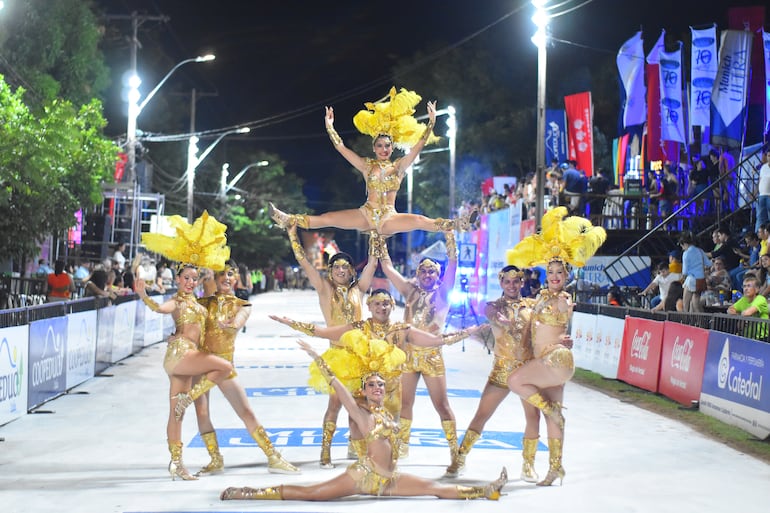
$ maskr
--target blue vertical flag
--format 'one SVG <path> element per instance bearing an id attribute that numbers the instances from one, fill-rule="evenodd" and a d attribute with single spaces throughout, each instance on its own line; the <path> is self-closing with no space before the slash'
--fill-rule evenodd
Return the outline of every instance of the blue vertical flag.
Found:
<path id="1" fill-rule="evenodd" d="M 749 31 L 739 30 L 724 30 L 721 35 L 720 57 L 717 75 L 712 92 L 711 115 L 711 145 L 732 148 L 738 148 L 742 145 L 747 108 L 750 77 L 751 47 L 753 34 Z"/>
<path id="2" fill-rule="evenodd" d="M 661 51 L 659 63 L 661 118 L 661 139 L 665 141 L 675 141 L 681 143 L 686 143 L 684 124 L 683 96 L 682 87 L 683 82 L 682 77 L 683 71 L 681 61 L 681 53 L 682 45 L 680 41 L 677 50 L 673 52 Z"/>
<path id="3" fill-rule="evenodd" d="M 766 32 L 762 30 L 764 54 L 765 87 L 765 104 L 764 119 L 765 123 L 764 128 L 765 133 L 770 132 L 770 33 Z"/>
<path id="4" fill-rule="evenodd" d="M 690 127 L 697 126 L 703 127 L 703 133 L 710 125 L 710 115 L 711 95 L 718 68 L 718 59 L 716 35 L 716 24 L 706 29 L 695 29 L 691 27 L 692 42 L 691 53 L 691 82 L 689 104 L 689 113 Z"/>
<path id="5" fill-rule="evenodd" d="M 554 109 L 547 109 L 545 115 L 546 128 L 545 141 L 545 149 L 546 165 L 549 165 L 554 158 L 559 162 L 563 162 L 567 160 L 567 138 L 566 115 L 564 110 Z"/>
<path id="6" fill-rule="evenodd" d="M 621 80 L 625 91 L 626 98 L 623 113 L 623 124 L 624 128 L 645 123 L 647 118 L 646 93 L 644 78 L 644 67 L 645 59 L 643 45 L 642 32 L 640 31 L 622 45 L 618 53 L 616 61 Z"/>

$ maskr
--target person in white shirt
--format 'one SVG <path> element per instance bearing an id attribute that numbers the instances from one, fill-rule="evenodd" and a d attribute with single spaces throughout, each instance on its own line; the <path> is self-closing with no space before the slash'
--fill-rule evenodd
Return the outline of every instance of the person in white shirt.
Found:
<path id="1" fill-rule="evenodd" d="M 662 311 L 664 307 L 664 303 L 671 283 L 675 281 L 679 281 L 682 276 L 678 273 L 671 273 L 667 262 L 661 262 L 657 267 L 657 275 L 652 281 L 640 294 L 645 295 L 653 291 L 658 290 L 659 294 L 651 299 L 650 304 L 653 311 Z"/>
<path id="2" fill-rule="evenodd" d="M 758 233 L 763 224 L 770 222 L 770 148 L 764 151 L 762 158 L 763 163 L 759 170 L 758 200 L 756 204 L 756 218 L 755 231 Z"/>
<path id="3" fill-rule="evenodd" d="M 126 243 L 122 242 L 116 245 L 115 250 L 112 257 L 113 264 L 117 266 L 117 270 L 121 272 L 125 271 L 126 258 L 124 254 L 126 250 Z"/>

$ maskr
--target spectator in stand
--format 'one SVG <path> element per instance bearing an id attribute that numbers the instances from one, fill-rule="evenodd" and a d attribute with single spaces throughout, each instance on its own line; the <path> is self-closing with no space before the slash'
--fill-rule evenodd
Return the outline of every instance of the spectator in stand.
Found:
<path id="1" fill-rule="evenodd" d="M 123 285 L 124 287 L 134 293 L 134 275 L 130 270 L 126 270 L 122 275 Z"/>
<path id="2" fill-rule="evenodd" d="M 285 271 L 281 265 L 277 265 L 274 270 L 275 290 L 278 291 L 282 291 L 285 287 Z"/>
<path id="3" fill-rule="evenodd" d="M 576 161 L 572 160 L 568 160 L 566 169 L 564 170 L 562 178 L 563 186 L 563 190 L 568 201 L 568 206 L 570 211 L 570 215 L 578 215 L 582 217 L 586 214 L 584 210 L 585 204 L 585 194 L 587 190 L 587 180 L 584 174 L 580 170 L 576 169 Z"/>
<path id="4" fill-rule="evenodd" d="M 760 266 L 758 270 L 755 274 L 758 277 L 760 285 L 760 289 L 759 293 L 767 298 L 770 293 L 770 254 L 767 254 L 760 256 Z"/>
<path id="5" fill-rule="evenodd" d="M 680 281 L 681 277 L 680 273 L 670 273 L 669 266 L 666 262 L 660 262 L 656 269 L 656 276 L 646 288 L 639 293 L 644 296 L 651 292 L 658 291 L 658 295 L 654 296 L 650 301 L 650 306 L 653 311 L 658 311 L 663 310 L 663 303 L 668 293 L 671 284 L 676 281 Z"/>
<path id="6" fill-rule="evenodd" d="M 72 277 L 64 271 L 65 266 L 65 262 L 61 260 L 56 260 L 53 273 L 47 274 L 47 302 L 66 301 L 70 299 L 72 294 L 75 290 L 75 286 Z"/>
<path id="7" fill-rule="evenodd" d="M 758 193 L 759 195 L 756 205 L 756 231 L 759 232 L 761 226 L 766 223 L 770 222 L 770 148 L 767 148 L 762 155 L 762 164 L 758 171 L 759 177 Z"/>
<path id="8" fill-rule="evenodd" d="M 677 178 L 673 171 L 671 162 L 666 162 L 663 167 L 663 176 L 661 182 L 661 192 L 659 202 L 659 208 L 660 216 L 663 220 L 672 214 L 679 197 L 679 183 Z"/>
<path id="9" fill-rule="evenodd" d="M 117 296 L 114 293 L 108 290 L 107 283 L 108 276 L 107 272 L 101 267 L 93 271 L 89 280 L 85 286 L 85 296 L 89 297 L 105 297 L 113 299 Z"/>
<path id="10" fill-rule="evenodd" d="M 740 257 L 741 263 L 730 275 L 733 285 L 742 284 L 746 272 L 750 270 L 756 270 L 759 268 L 760 240 L 757 234 L 753 232 L 747 232 L 744 236 L 745 249 L 740 247 L 736 250 L 736 254 Z"/>
<path id="11" fill-rule="evenodd" d="M 770 222 L 764 223 L 758 228 L 757 234 L 760 240 L 760 250 L 759 252 L 760 256 L 768 253 L 768 239 L 770 236 Z"/>
<path id="12" fill-rule="evenodd" d="M 668 263 L 669 272 L 677 275 L 677 279 L 681 279 L 682 269 L 682 252 L 679 250 L 672 250 L 669 254 L 669 265 Z"/>
<path id="13" fill-rule="evenodd" d="M 733 315 L 739 314 L 743 317 L 753 317 L 763 319 L 769 319 L 767 298 L 759 294 L 760 285 L 757 277 L 752 274 L 748 274 L 744 277 L 743 286 L 743 296 L 727 309 L 727 313 Z M 760 339 L 765 339 L 767 335 L 767 325 L 760 325 L 758 326 L 747 326 L 744 330 L 744 336 Z"/>
<path id="14" fill-rule="evenodd" d="M 54 270 L 48 264 L 46 260 L 42 258 L 38 260 L 38 267 L 35 273 L 38 277 L 46 277 L 50 274 L 54 272 Z"/>
<path id="15" fill-rule="evenodd" d="M 706 254 L 695 244 L 695 240 L 693 236 L 690 232 L 684 232 L 679 240 L 683 250 L 683 270 L 684 284 L 683 303 L 685 312 L 701 312 L 703 311 L 700 299 L 701 290 L 699 290 L 698 281 L 702 279 L 705 286 L 706 270 L 711 264 Z"/>
<path id="16" fill-rule="evenodd" d="M 740 262 L 740 257 L 737 252 L 739 247 L 731 236 L 730 230 L 725 226 L 720 226 L 715 231 L 717 240 L 717 244 L 713 250 L 705 255 L 709 258 L 713 259 L 720 256 L 724 257 L 725 267 L 732 278 L 734 269 L 739 268 Z M 734 288 L 738 288 L 740 284 L 733 282 Z"/>
<path id="17" fill-rule="evenodd" d="M 706 291 L 701 294 L 701 302 L 703 306 L 708 306 L 721 303 L 719 301 L 729 300 L 731 295 L 732 283 L 730 276 L 725 268 L 724 258 L 720 256 L 713 259 L 711 268 L 706 278 L 706 283 L 707 287 Z"/>
<path id="18" fill-rule="evenodd" d="M 601 217 L 603 210 L 606 197 L 611 185 L 610 181 L 607 177 L 604 168 L 599 168 L 593 177 L 588 181 L 588 186 L 591 197 L 589 201 L 589 211 L 591 220 L 595 224 L 601 224 Z"/>
<path id="19" fill-rule="evenodd" d="M 625 304 L 622 293 L 619 287 L 613 286 L 608 289 L 607 296 L 607 304 L 611 306 L 622 306 Z"/>
<path id="20" fill-rule="evenodd" d="M 126 242 L 121 242 L 115 245 L 115 249 L 111 257 L 114 265 L 117 269 L 117 271 L 122 273 L 125 269 L 126 259 L 125 255 L 126 247 Z"/>
<path id="21" fill-rule="evenodd" d="M 84 263 L 81 261 L 77 261 L 76 267 L 73 276 L 74 280 L 81 281 L 85 281 L 89 277 L 91 273 L 90 264 L 88 263 Z"/>
<path id="22" fill-rule="evenodd" d="M 706 189 L 709 185 L 709 175 L 705 163 L 698 154 L 694 154 L 691 159 L 692 163 L 692 168 L 689 175 L 689 192 L 691 197 L 695 197 Z M 696 201 L 696 216 L 702 215 L 710 211 L 710 204 L 706 193 Z"/>
<path id="23" fill-rule="evenodd" d="M 663 303 L 663 310 L 667 312 L 684 312 L 683 291 L 684 291 L 682 283 L 677 281 L 671 284 L 665 300 Z"/>
<path id="24" fill-rule="evenodd" d="M 156 268 L 158 278 L 163 289 L 167 290 L 173 287 L 174 283 L 174 274 L 169 265 L 169 262 L 165 259 L 161 259 Z"/>

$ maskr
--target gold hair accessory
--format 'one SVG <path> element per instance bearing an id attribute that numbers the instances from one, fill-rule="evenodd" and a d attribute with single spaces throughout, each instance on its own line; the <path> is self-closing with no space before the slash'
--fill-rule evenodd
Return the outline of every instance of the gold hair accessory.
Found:
<path id="1" fill-rule="evenodd" d="M 390 295 L 383 292 L 379 292 L 369 296 L 367 300 L 367 305 L 369 305 L 375 301 L 385 301 L 390 302 L 391 305 L 394 305 L 395 303 L 394 299 Z"/>
<path id="2" fill-rule="evenodd" d="M 321 357 L 327 368 L 349 391 L 354 392 L 362 387 L 362 378 L 377 374 L 385 379 L 400 376 L 402 364 L 406 361 L 406 354 L 398 347 L 384 340 L 370 337 L 361 330 L 354 329 L 346 332 L 339 338 L 339 346 L 334 346 L 324 352 Z M 330 388 L 322 370 L 315 361 L 310 366 L 310 377 L 308 382 L 310 386 L 319 391 L 328 392 Z"/>
<path id="3" fill-rule="evenodd" d="M 513 248 L 508 250 L 506 254 L 507 263 L 522 268 L 531 267 L 555 261 L 569 264 L 578 267 L 584 266 L 587 260 L 593 256 L 606 239 L 606 233 L 603 228 L 592 225 L 590 221 L 577 215 L 564 218 L 568 212 L 566 208 L 562 206 L 549 211 L 542 217 L 542 228 L 540 232 L 529 236 L 522 240 Z"/>
<path id="4" fill-rule="evenodd" d="M 383 135 L 390 136 L 395 146 L 402 148 L 412 148 L 428 131 L 427 144 L 433 143 L 439 140 L 426 125 L 418 122 L 413 116 L 415 111 L 414 107 L 421 101 L 421 97 L 413 91 L 409 91 L 403 88 L 397 93 L 396 88 L 392 87 L 387 96 L 375 102 L 369 102 L 365 103 L 366 110 L 359 111 L 353 118 L 353 123 L 360 132 L 373 138 Z"/>
<path id="5" fill-rule="evenodd" d="M 434 261 L 430 259 L 426 258 L 420 262 L 417 268 L 417 272 L 423 269 L 428 270 L 435 270 L 439 275 L 441 272 L 441 265 Z"/>
<path id="6" fill-rule="evenodd" d="M 169 224 L 176 230 L 176 236 L 169 236 L 156 233 L 142 233 L 142 242 L 149 250 L 160 254 L 171 260 L 200 267 L 205 267 L 217 271 L 224 269 L 225 263 L 230 256 L 230 248 L 226 246 L 226 226 L 204 211 L 202 215 L 191 225 L 179 215 L 168 217 Z"/>
<path id="7" fill-rule="evenodd" d="M 498 274 L 498 278 L 501 282 L 504 278 L 508 278 L 512 279 L 517 277 L 521 279 L 523 278 L 524 274 L 522 270 L 516 271 L 514 270 L 510 270 L 505 272 L 501 271 Z"/>

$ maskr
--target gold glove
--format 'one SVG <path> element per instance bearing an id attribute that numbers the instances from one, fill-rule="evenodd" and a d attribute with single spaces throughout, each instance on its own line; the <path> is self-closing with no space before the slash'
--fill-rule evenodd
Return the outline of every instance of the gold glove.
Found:
<path id="1" fill-rule="evenodd" d="M 329 367 L 327 363 L 319 356 L 314 359 L 314 361 L 323 377 L 325 378 L 326 382 L 330 384 L 332 380 L 336 378 L 332 371 Z"/>
<path id="2" fill-rule="evenodd" d="M 427 141 L 432 133 L 432 131 L 434 127 L 434 121 L 431 120 L 426 127 L 425 131 L 422 135 L 421 140 L 425 142 Z"/>
<path id="3" fill-rule="evenodd" d="M 297 239 L 295 232 L 290 231 L 289 236 L 292 249 L 296 260 L 300 262 L 305 259 L 305 254 L 304 249 Z"/>
<path id="4" fill-rule="evenodd" d="M 327 127 L 327 132 L 331 141 L 335 147 L 342 144 L 343 142 L 341 138 L 334 128 L 330 127 Z"/>
<path id="5" fill-rule="evenodd" d="M 315 331 L 316 327 L 315 324 L 311 323 L 296 321 L 291 321 L 290 327 L 295 330 L 303 333 L 310 336 L 315 336 Z"/>
<path id="6" fill-rule="evenodd" d="M 447 256 L 449 260 L 457 260 L 457 247 L 456 242 L 455 235 L 453 231 L 445 232 L 445 243 L 447 252 Z"/>
<path id="7" fill-rule="evenodd" d="M 142 301 L 154 312 L 158 312 L 160 311 L 160 307 L 156 302 L 151 299 L 146 295 L 142 295 L 144 296 L 141 296 Z"/>
<path id="8" fill-rule="evenodd" d="M 470 329 L 463 329 L 452 333 L 442 334 L 441 337 L 445 345 L 451 345 L 464 339 L 471 335 Z"/>

